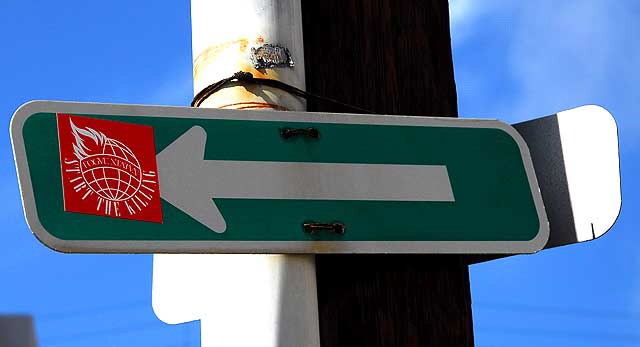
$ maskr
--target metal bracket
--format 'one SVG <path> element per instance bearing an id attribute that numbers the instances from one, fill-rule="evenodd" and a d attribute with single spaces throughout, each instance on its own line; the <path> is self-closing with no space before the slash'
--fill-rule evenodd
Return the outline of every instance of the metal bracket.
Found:
<path id="1" fill-rule="evenodd" d="M 313 234 L 319 231 L 326 231 L 341 235 L 344 235 L 346 227 L 342 222 L 336 222 L 328 224 L 312 222 L 303 222 L 303 228 L 304 232 L 309 234 Z"/>
<path id="2" fill-rule="evenodd" d="M 281 128 L 280 131 L 281 136 L 286 140 L 296 136 L 302 136 L 317 139 L 320 137 L 318 129 L 310 127 L 311 128 L 291 128 L 285 127 L 287 128 Z"/>

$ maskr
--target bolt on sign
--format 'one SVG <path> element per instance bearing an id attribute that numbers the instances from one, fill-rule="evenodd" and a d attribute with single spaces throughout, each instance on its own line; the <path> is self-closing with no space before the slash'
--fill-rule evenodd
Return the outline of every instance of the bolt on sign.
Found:
<path id="1" fill-rule="evenodd" d="M 550 230 L 527 145 L 513 127 L 496 120 L 264 111 L 249 111 L 36 101 L 21 106 L 12 118 L 11 133 L 26 219 L 35 236 L 46 245 L 61 252 L 98 253 L 468 253 L 532 253 L 544 247 Z"/>

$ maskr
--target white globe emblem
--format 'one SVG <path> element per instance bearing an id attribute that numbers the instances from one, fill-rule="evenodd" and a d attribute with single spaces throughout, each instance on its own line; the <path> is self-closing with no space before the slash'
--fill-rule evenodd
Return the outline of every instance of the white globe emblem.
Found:
<path id="1" fill-rule="evenodd" d="M 104 133 L 88 127 L 84 128 L 77 127 L 70 119 L 71 130 L 74 137 L 73 149 L 76 159 L 64 162 L 71 166 L 66 172 L 78 173 L 76 177 L 70 177 L 69 181 L 74 184 L 74 191 L 82 194 L 82 200 L 94 195 L 97 197 L 96 209 L 108 215 L 120 216 L 123 210 L 133 215 L 145 208 L 152 199 L 151 194 L 155 192 L 153 185 L 157 184 L 157 173 L 153 171 L 144 171 L 138 159 L 132 150 L 121 141 L 108 137 Z"/>
<path id="2" fill-rule="evenodd" d="M 131 199 L 140 189 L 142 182 L 142 171 L 138 160 L 134 153 L 125 145 L 121 142 L 116 140 L 107 138 L 103 146 L 101 155 L 92 155 L 85 158 L 80 161 L 80 166 L 82 175 L 89 188 L 99 196 L 104 199 L 112 201 L 121 201 Z M 104 164 L 84 169 L 83 161 L 90 160 L 96 157 L 104 158 L 106 156 L 111 156 L 118 162 L 122 162 L 129 165 L 134 170 L 124 170 L 120 167 L 115 166 L 113 161 L 106 161 Z"/>

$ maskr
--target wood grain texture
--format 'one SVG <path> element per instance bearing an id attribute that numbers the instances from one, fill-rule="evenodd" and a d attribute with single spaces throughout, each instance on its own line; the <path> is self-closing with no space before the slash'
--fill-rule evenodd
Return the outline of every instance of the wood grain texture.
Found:
<path id="1" fill-rule="evenodd" d="M 457 117 L 457 101 L 450 42 L 447 0 L 343 0 L 303 1 L 303 26 L 307 90 L 318 93 L 383 114 L 424 115 Z M 326 107 L 321 110 L 335 110 Z M 311 103 L 310 108 L 318 107 Z"/>
<path id="2" fill-rule="evenodd" d="M 390 114 L 457 117 L 457 101 L 450 42 L 447 0 L 302 0 L 307 90 L 382 114 Z M 366 346 L 473 346 L 473 332 L 468 268 L 464 257 L 449 255 L 316 255 L 321 343 L 323 347 Z M 344 112 L 339 108 L 309 102 L 308 111 Z"/>
<path id="3" fill-rule="evenodd" d="M 321 347 L 353 346 L 473 346 L 473 335 L 468 268 L 459 256 L 435 255 L 316 255 L 316 268 L 318 287 Z"/>

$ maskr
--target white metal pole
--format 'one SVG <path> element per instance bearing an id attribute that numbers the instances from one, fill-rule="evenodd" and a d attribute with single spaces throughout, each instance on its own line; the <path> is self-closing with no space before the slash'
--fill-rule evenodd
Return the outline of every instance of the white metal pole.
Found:
<path id="1" fill-rule="evenodd" d="M 202 347 L 253 346 L 275 347 L 280 346 L 319 346 L 318 313 L 314 256 L 305 255 L 154 255 L 153 280 L 153 307 L 157 316 L 166 323 L 175 324 L 201 319 Z M 305 88 L 301 11 L 300 0 L 192 0 L 192 45 L 194 61 L 194 93 L 198 92 L 207 86 L 240 71 L 250 71 L 255 77 L 277 79 L 293 85 L 301 89 Z M 221 90 L 204 101 L 201 107 L 253 109 L 305 110 L 304 102 L 281 91 L 260 86 L 239 85 Z M 249 60 L 253 48 L 257 53 L 266 44 L 278 45 L 276 49 L 287 48 L 295 66 L 256 69 Z"/>

